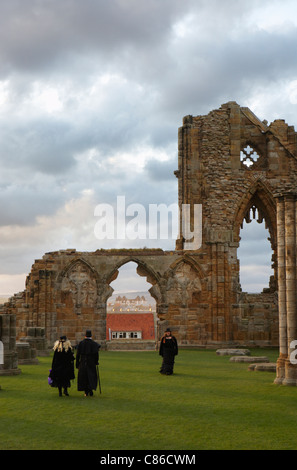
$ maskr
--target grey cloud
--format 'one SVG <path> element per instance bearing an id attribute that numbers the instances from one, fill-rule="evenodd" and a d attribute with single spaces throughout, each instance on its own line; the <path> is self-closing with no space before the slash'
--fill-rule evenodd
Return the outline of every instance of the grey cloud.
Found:
<path id="1" fill-rule="evenodd" d="M 145 168 L 151 180 L 158 181 L 172 181 L 174 178 L 173 174 L 176 169 L 177 171 L 177 158 L 173 160 L 163 161 L 151 160 L 147 163 Z"/>
<path id="2" fill-rule="evenodd" d="M 56 0 L 40 2 L 36 0 L 4 0 L 0 6 L 0 53 L 2 73 L 7 73 L 9 69 L 14 72 L 52 74 L 55 69 L 63 74 L 67 71 L 89 75 L 96 65 L 100 68 L 121 69 L 127 74 L 141 76 L 141 80 L 159 82 L 162 74 L 177 69 L 181 57 L 193 48 L 193 44 L 205 44 L 204 38 L 212 32 L 212 41 L 219 35 L 225 42 L 226 30 L 236 27 L 236 22 L 242 21 L 246 12 L 250 10 L 255 2 L 229 1 L 227 6 L 220 1 L 168 0 L 129 1 L 115 0 L 108 2 L 104 0 L 78 2 L 74 0 L 63 2 Z M 174 26 L 191 14 L 197 32 L 188 45 L 186 41 L 181 42 L 187 49 L 179 48 L 174 42 Z"/>
<path id="3" fill-rule="evenodd" d="M 13 183 L 6 186 L 0 187 L 0 226 L 13 225 L 19 225 L 26 226 L 33 225 L 36 221 L 36 217 L 45 215 L 54 214 L 59 207 L 65 202 L 65 194 L 63 199 L 63 193 L 57 189 L 55 185 L 48 184 L 48 181 L 40 181 L 39 184 L 26 184 L 15 186 Z"/>
<path id="4" fill-rule="evenodd" d="M 187 9 L 186 5 L 176 0 L 164 0 L 160 3 L 156 0 L 150 0 L 146 2 L 132 1 L 128 2 L 117 0 L 111 2 L 87 0 L 83 2 L 78 2 L 71 0 L 66 2 L 56 1 L 47 1 L 39 2 L 35 0 L 19 1 L 6 2 L 2 2 L 0 9 L 0 37 L 2 62 L 7 62 L 12 66 L 25 70 L 30 69 L 36 70 L 41 67 L 48 69 L 48 66 L 72 54 L 87 54 L 91 51 L 96 52 L 101 57 L 113 53 L 116 58 L 120 51 L 141 46 L 146 47 L 159 44 L 171 28 L 172 20 Z"/>
<path id="5" fill-rule="evenodd" d="M 126 195 L 127 204 L 138 202 L 147 208 L 150 203 L 177 203 L 177 180 L 172 172 L 177 169 L 177 134 L 184 115 L 204 114 L 230 100 L 236 100 L 242 107 L 259 89 L 269 89 L 285 79 L 296 80 L 297 71 L 294 59 L 297 39 L 296 29 L 262 31 L 254 27 L 249 19 L 260 2 L 208 0 L 151 0 L 77 1 L 43 0 L 3 0 L 0 5 L 0 104 L 1 100 L 1 80 L 8 80 L 10 88 L 8 111 L 0 110 L 0 173 L 1 224 L 22 224 L 28 228 L 40 215 L 54 215 L 69 201 L 78 200 L 85 189 L 93 190 L 94 203 L 115 203 L 117 195 Z M 31 109 L 31 98 L 35 83 L 41 86 L 52 85 L 63 92 L 63 111 L 49 115 L 41 105 Z M 296 117 L 295 106 L 283 101 L 282 106 L 285 116 L 279 115 L 280 103 L 271 101 L 263 106 L 263 118 L 270 119 L 264 112 L 274 110 L 278 117 Z M 137 168 L 138 148 L 148 146 L 154 155 L 142 168 Z M 3 241 L 2 270 L 13 257 L 13 248 Z M 26 260 L 37 257 L 29 239 L 21 244 Z M 254 232 L 255 244 L 250 237 L 247 259 L 252 253 L 258 253 L 261 236 Z M 45 234 L 37 249 L 49 251 L 52 246 Z M 60 235 L 54 240 L 57 250 L 70 239 Z M 157 161 L 160 150 L 168 154 L 168 161 Z M 118 159 L 119 155 L 128 155 L 129 163 Z M 107 76 L 107 83 L 100 85 L 100 76 Z M 61 233 L 65 230 L 71 232 L 72 228 L 61 226 Z M 286 8 L 287 2 L 279 2 L 280 8 Z M 267 0 L 260 5 L 271 5 Z"/>
<path id="6" fill-rule="evenodd" d="M 219 41 L 208 38 L 199 39 L 199 30 L 194 36 L 193 40 L 181 45 L 179 50 L 180 56 L 179 67 L 176 66 L 163 77 L 163 91 L 160 101 L 160 108 L 167 111 L 168 115 L 178 111 L 180 115 L 193 114 L 202 114 L 223 103 L 230 100 L 235 100 L 240 103 L 245 101 L 250 94 L 260 86 L 268 86 L 291 76 L 297 76 L 297 68 L 296 61 L 292 60 L 297 46 L 297 28 L 293 28 L 285 34 L 274 32 L 269 33 L 257 30 L 244 34 L 240 37 L 233 38 L 227 35 Z"/>
<path id="7" fill-rule="evenodd" d="M 50 174 L 57 174 L 69 170 L 75 163 L 73 158 L 73 154 L 75 147 L 78 143 L 74 131 L 69 126 L 54 120 L 49 121 L 43 117 L 38 120 L 24 119 L 24 123 L 16 121 L 2 124 L 0 134 L 0 147 L 1 145 L 0 159 L 6 168 L 18 168 L 22 174 L 29 174 L 35 171 Z"/>

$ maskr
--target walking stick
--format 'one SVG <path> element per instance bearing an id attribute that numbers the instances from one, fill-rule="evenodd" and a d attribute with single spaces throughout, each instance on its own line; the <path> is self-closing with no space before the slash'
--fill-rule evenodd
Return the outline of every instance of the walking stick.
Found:
<path id="1" fill-rule="evenodd" d="M 97 364 L 97 372 L 99 387 L 100 393 L 101 395 L 101 385 L 100 381 L 99 368 Z"/>

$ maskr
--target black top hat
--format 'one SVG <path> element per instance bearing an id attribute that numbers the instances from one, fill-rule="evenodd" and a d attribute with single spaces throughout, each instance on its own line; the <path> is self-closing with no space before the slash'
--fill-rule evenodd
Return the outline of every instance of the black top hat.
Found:
<path id="1" fill-rule="evenodd" d="M 166 332 L 171 332 L 171 330 L 172 329 L 168 328 L 167 327 Z"/>
<path id="2" fill-rule="evenodd" d="M 91 330 L 86 330 L 85 336 L 89 338 L 93 335 L 92 334 Z"/>
<path id="3" fill-rule="evenodd" d="M 65 336 L 61 336 L 60 339 L 61 341 L 65 341 L 66 340 L 66 336 L 64 335 Z"/>

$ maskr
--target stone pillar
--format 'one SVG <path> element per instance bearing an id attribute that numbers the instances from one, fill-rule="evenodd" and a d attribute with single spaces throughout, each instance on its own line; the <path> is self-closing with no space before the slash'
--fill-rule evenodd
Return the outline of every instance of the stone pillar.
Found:
<path id="1" fill-rule="evenodd" d="M 217 337 L 216 318 L 217 320 L 217 246 L 214 242 L 211 245 L 211 307 L 211 315 L 210 320 L 208 326 L 208 335 L 213 341 L 218 342 Z"/>
<path id="2" fill-rule="evenodd" d="M 297 365 L 290 362 L 290 354 L 296 349 L 297 333 L 297 314 L 296 310 L 297 304 L 296 299 L 297 293 L 296 284 L 297 280 L 296 275 L 296 255 L 297 235 L 296 230 L 297 218 L 296 195 L 292 194 L 288 194 L 278 198 L 277 205 L 277 245 L 278 267 L 278 295 L 279 317 L 279 332 L 280 354 L 277 363 L 277 373 L 275 383 L 286 385 L 297 385 Z"/>
<path id="3" fill-rule="evenodd" d="M 277 210 L 277 255 L 278 277 L 278 298 L 279 320 L 279 357 L 277 361 L 275 384 L 282 384 L 285 376 L 285 362 L 287 358 L 287 328 L 286 305 L 286 287 L 285 264 L 285 220 L 284 197 L 278 198 L 276 206 Z"/>
<path id="4" fill-rule="evenodd" d="M 285 376 L 283 383 L 287 385 L 297 385 L 297 365 L 290 363 L 290 353 L 295 350 L 295 345 L 291 348 L 291 343 L 297 340 L 296 302 L 296 211 L 295 207 L 296 203 L 296 199 L 295 195 L 287 195 L 285 198 L 285 251 L 286 273 L 286 296 L 287 318 L 287 351 L 288 357 L 286 361 Z"/>
<path id="5" fill-rule="evenodd" d="M 97 311 L 96 319 L 93 326 L 93 334 L 95 341 L 97 341 L 101 346 L 101 350 L 105 350 L 106 348 L 106 340 L 107 342 L 106 333 L 106 325 L 107 311 L 106 302 L 100 304 L 97 308 L 96 313 Z"/>
<path id="6" fill-rule="evenodd" d="M 16 319 L 15 315 L 11 314 L 0 314 L 0 338 L 3 355 L 3 364 L 0 364 L 0 375 L 15 375 L 20 374 L 21 371 L 18 367 L 18 360 L 16 348 Z"/>

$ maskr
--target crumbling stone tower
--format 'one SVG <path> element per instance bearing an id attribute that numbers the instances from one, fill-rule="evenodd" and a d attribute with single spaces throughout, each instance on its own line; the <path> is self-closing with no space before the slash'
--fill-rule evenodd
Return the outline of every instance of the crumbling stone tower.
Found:
<path id="1" fill-rule="evenodd" d="M 274 278 L 270 284 L 270 292 L 276 291 L 278 297 L 280 354 L 277 366 L 277 383 L 297 384 L 296 366 L 291 363 L 292 341 L 297 340 L 296 282 L 297 206 L 296 200 L 297 190 L 297 137 L 293 127 L 289 126 L 282 120 L 277 120 L 270 124 L 261 121 L 247 108 L 241 107 L 235 102 L 229 102 L 205 116 L 188 116 L 184 118 L 183 125 L 179 131 L 179 166 L 176 174 L 179 180 L 179 204 L 202 204 L 203 224 L 203 245 L 201 252 L 205 253 L 210 274 L 209 281 L 209 289 L 212 297 L 210 322 L 216 339 L 231 341 L 244 339 L 242 324 L 244 315 L 242 306 L 243 298 L 238 285 L 239 265 L 236 254 L 240 239 L 239 232 L 243 220 L 249 221 L 257 212 L 259 222 L 264 219 L 269 231 L 273 257 Z M 273 327 L 270 323 L 270 333 L 265 337 L 273 343 Z M 184 242 L 181 238 L 177 243 L 176 248 L 182 251 Z M 268 314 L 265 320 L 272 322 Z M 255 324 L 253 334 L 258 331 Z M 248 314 L 247 322 L 251 319 Z"/>

